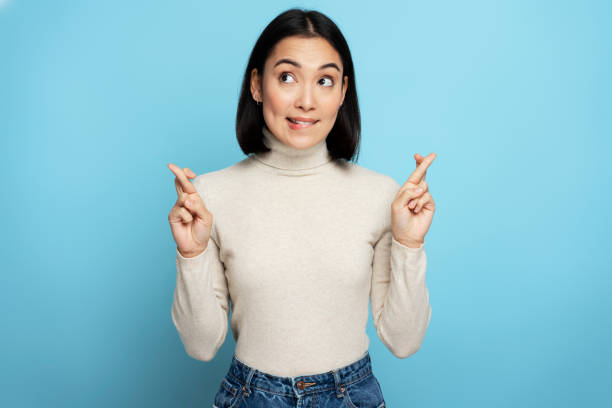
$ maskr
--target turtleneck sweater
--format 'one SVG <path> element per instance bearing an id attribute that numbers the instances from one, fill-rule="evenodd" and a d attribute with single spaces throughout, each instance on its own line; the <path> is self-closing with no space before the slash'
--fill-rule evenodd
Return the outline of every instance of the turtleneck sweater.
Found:
<path id="1" fill-rule="evenodd" d="M 240 361 L 262 372 L 277 376 L 290 377 L 328 372 L 356 361 L 369 349 L 370 339 L 366 332 L 370 301 L 373 321 L 379 339 L 397 358 L 405 358 L 415 353 L 420 347 L 430 322 L 431 310 L 426 282 L 426 255 L 423 243 L 419 248 L 407 247 L 394 239 L 391 228 L 391 204 L 400 187 L 393 178 L 345 160 L 332 160 L 324 140 L 308 149 L 298 149 L 280 142 L 264 125 L 263 142 L 271 151 L 251 155 L 229 167 L 198 175 L 192 182 L 213 217 L 211 236 L 205 250 L 195 257 L 185 258 L 176 250 L 177 277 L 171 313 L 172 319 L 188 355 L 200 361 L 211 361 L 225 340 L 231 311 L 230 327 L 236 343 L 235 354 Z"/>

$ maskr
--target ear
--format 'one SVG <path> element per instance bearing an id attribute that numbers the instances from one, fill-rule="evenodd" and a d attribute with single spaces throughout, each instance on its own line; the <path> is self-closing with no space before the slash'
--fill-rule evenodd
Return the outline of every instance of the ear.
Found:
<path id="1" fill-rule="evenodd" d="M 348 86 L 349 82 L 348 80 L 348 76 L 344 76 L 342 90 L 342 96 L 341 105 L 343 104 Z"/>
<path id="2" fill-rule="evenodd" d="M 257 101 L 261 102 L 262 100 L 261 84 L 261 80 L 260 76 L 257 71 L 257 68 L 253 68 L 251 72 L 251 76 L 250 87 L 251 93 L 254 100 Z"/>

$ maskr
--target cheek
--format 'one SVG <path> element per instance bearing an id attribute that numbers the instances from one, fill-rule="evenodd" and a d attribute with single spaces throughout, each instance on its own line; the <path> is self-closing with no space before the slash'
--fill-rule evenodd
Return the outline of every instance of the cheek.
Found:
<path id="1" fill-rule="evenodd" d="M 340 98 L 337 97 L 337 95 L 329 95 L 322 99 L 322 107 L 326 114 L 330 118 L 334 118 L 337 114 L 340 107 Z"/>
<path id="2" fill-rule="evenodd" d="M 293 97 L 290 93 L 275 86 L 268 86 L 264 88 L 264 94 L 266 99 L 266 103 L 269 108 L 272 112 L 282 113 L 286 111 L 288 106 L 292 105 Z"/>

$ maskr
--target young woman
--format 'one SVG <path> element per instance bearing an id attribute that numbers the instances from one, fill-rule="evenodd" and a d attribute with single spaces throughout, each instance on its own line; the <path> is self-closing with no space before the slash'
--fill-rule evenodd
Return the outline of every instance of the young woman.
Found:
<path id="1" fill-rule="evenodd" d="M 402 187 L 392 178 L 352 163 L 360 141 L 360 118 L 352 58 L 347 43 L 336 25 L 320 12 L 291 9 L 279 15 L 265 29 L 254 46 L 245 74 L 237 112 L 237 139 L 247 158 L 229 167 L 197 176 L 192 170 L 168 164 L 174 175 L 178 198 L 168 217 L 176 245 L 177 280 L 171 316 L 188 354 L 197 360 L 210 361 L 226 339 L 230 302 L 232 308 L 231 327 L 236 343 L 235 353 L 214 399 L 215 407 L 382 407 L 386 404 L 377 378 L 373 375 L 366 330 L 369 299 L 378 336 L 395 357 L 405 358 L 418 351 L 430 322 L 431 310 L 426 282 L 426 258 L 423 242 L 436 208 L 424 177 L 436 154 L 415 157 L 417 167 Z"/>

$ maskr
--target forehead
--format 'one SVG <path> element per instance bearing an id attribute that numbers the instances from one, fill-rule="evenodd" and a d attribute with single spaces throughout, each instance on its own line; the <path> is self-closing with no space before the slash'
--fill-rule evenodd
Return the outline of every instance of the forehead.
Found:
<path id="1" fill-rule="evenodd" d="M 287 58 L 294 60 L 304 67 L 318 67 L 324 63 L 335 62 L 342 69 L 341 59 L 338 53 L 327 40 L 319 37 L 307 38 L 295 36 L 291 36 L 283 39 L 275 45 L 265 65 L 273 65 L 278 59 Z"/>

